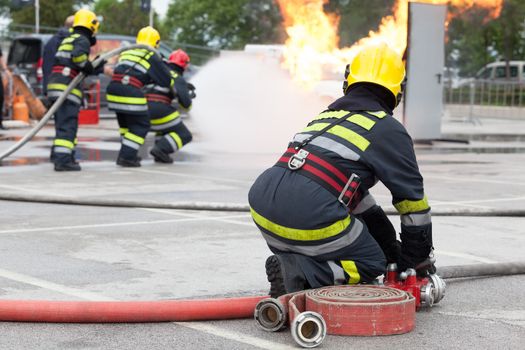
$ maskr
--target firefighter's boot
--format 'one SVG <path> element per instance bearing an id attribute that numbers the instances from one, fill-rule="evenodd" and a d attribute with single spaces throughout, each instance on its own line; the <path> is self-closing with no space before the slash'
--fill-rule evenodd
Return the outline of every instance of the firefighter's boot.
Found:
<path id="1" fill-rule="evenodd" d="M 54 163 L 54 170 L 57 171 L 61 172 L 64 171 L 80 171 L 81 169 L 80 165 L 79 164 L 72 161 L 64 163 Z"/>
<path id="2" fill-rule="evenodd" d="M 167 163 L 168 164 L 173 163 L 173 159 L 169 156 L 169 154 L 165 152 L 160 148 L 156 146 L 155 146 L 151 149 L 150 153 L 154 158 L 155 162 L 163 163 Z"/>
<path id="3" fill-rule="evenodd" d="M 134 159 L 129 159 L 121 157 L 119 157 L 116 162 L 117 165 L 124 167 L 141 167 L 141 165 L 140 161 L 141 161 L 140 157 L 132 158 Z"/>
<path id="4" fill-rule="evenodd" d="M 277 255 L 273 255 L 267 258 L 265 266 L 266 270 L 267 278 L 271 285 L 270 292 L 271 297 L 276 298 L 282 295 L 306 289 L 307 285 L 304 274 L 301 269 L 293 254 L 281 254 Z"/>

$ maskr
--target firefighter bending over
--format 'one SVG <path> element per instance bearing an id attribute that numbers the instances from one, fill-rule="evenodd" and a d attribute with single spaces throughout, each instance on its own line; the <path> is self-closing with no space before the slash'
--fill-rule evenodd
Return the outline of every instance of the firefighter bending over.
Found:
<path id="1" fill-rule="evenodd" d="M 108 108 L 116 112 L 121 136 L 121 147 L 116 164 L 125 167 L 141 167 L 138 152 L 150 128 L 150 124 L 147 101 L 143 89 L 145 85 L 152 83 L 162 88 L 171 89 L 173 82 L 169 71 L 155 52 L 147 49 L 130 49 L 121 53 L 110 83 L 107 88 Z M 137 44 L 149 45 L 153 48 L 158 48 L 160 41 L 160 35 L 157 30 L 149 26 L 141 29 L 138 33 L 136 40 Z"/>
<path id="2" fill-rule="evenodd" d="M 405 70 L 401 57 L 385 44 L 364 48 L 347 68 L 343 90 L 344 94 L 308 124 L 301 132 L 297 133 L 285 152 L 275 165 L 261 174 L 250 189 L 249 196 L 252 217 L 273 253 L 266 261 L 266 273 L 271 286 L 270 294 L 274 297 L 296 291 L 330 285 L 343 284 L 369 283 L 385 272 L 386 261 L 398 263 L 399 271 L 415 267 L 421 275 L 427 273 L 434 267 L 429 258 L 433 251 L 430 209 L 423 189 L 423 179 L 418 168 L 412 141 L 406 130 L 391 114 L 401 98 Z M 368 191 L 379 180 L 391 191 L 393 204 L 401 216 L 401 244 L 396 240 L 396 232 L 389 220 Z"/>
<path id="3" fill-rule="evenodd" d="M 56 53 L 51 75 L 47 87 L 47 94 L 50 100 L 54 101 L 62 95 L 72 80 L 81 72 L 87 75 L 103 73 L 104 63 L 95 68 L 89 60 L 90 47 L 96 44 L 96 34 L 100 25 L 95 13 L 85 9 L 80 9 L 75 13 L 73 23 L 73 31 L 65 38 L 61 42 Z M 82 99 L 82 91 L 75 87 L 68 95 L 66 100 L 57 110 L 55 114 L 55 127 L 56 133 L 51 154 L 51 159 L 54 163 L 54 171 L 78 171 L 82 169 L 73 156 L 77 140 L 78 116 Z"/>
<path id="4" fill-rule="evenodd" d="M 195 96 L 193 85 L 187 83 L 183 76 L 184 71 L 189 66 L 190 58 L 185 51 L 179 49 L 171 53 L 166 64 L 169 69 L 174 80 L 175 94 L 172 89 L 152 84 L 146 86 L 146 95 L 150 115 L 151 131 L 156 132 L 156 140 L 155 145 L 150 152 L 156 162 L 165 163 L 173 163 L 173 159 L 169 155 L 180 149 L 192 140 L 192 134 L 183 123 L 179 112 L 176 107 L 172 105 L 172 101 L 176 99 L 180 107 L 186 110 L 190 109 L 192 104 L 192 100 Z"/>

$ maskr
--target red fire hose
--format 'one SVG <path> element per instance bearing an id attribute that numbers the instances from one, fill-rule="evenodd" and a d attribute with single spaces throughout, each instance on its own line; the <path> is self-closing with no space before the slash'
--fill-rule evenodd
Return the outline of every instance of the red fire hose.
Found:
<path id="1" fill-rule="evenodd" d="M 54 301 L 32 300 L 0 300 L 0 321 L 34 322 L 69 323 L 114 323 L 188 321 L 234 319 L 253 317 L 253 311 L 257 303 L 268 296 L 191 300 L 149 301 L 138 302 L 132 301 L 99 302 L 89 301 Z"/>

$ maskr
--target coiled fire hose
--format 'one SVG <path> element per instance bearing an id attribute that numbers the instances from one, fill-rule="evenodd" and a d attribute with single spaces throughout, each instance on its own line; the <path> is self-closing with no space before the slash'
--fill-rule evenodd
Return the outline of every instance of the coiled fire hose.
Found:
<path id="1" fill-rule="evenodd" d="M 21 139 L 4 152 L 0 154 L 0 160 L 4 159 L 18 150 L 36 135 L 51 118 L 66 99 L 70 92 L 82 82 L 85 77 L 85 73 L 80 72 L 70 83 L 62 94 L 53 104 L 39 122 L 35 125 L 33 129 L 29 132 Z M 147 45 L 139 44 L 133 44 L 131 45 L 123 46 L 103 54 L 92 62 L 94 68 L 96 68 L 105 60 L 117 55 L 126 50 L 138 48 L 147 49 L 158 54 L 153 48 Z"/>

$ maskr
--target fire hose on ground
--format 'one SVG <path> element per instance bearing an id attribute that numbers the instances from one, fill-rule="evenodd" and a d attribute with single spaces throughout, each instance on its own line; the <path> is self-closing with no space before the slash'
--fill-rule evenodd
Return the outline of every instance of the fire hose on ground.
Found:
<path id="1" fill-rule="evenodd" d="M 408 272 L 403 281 L 399 279 L 395 267 L 388 269 L 383 285 L 334 286 L 288 294 L 274 300 L 268 296 L 257 296 L 215 299 L 148 301 L 57 301 L 35 300 L 0 300 L 0 321 L 24 322 L 71 323 L 89 323 L 174 322 L 235 319 L 254 317 L 258 324 L 266 331 L 274 332 L 282 329 L 289 325 L 292 336 L 300 346 L 308 348 L 315 347 L 321 344 L 327 334 L 368 336 L 407 333 L 415 327 L 415 308 L 430 307 L 441 300 L 445 292 L 445 283 L 438 277 L 416 279 L 415 273 Z M 483 264 L 441 267 L 437 271 L 444 279 L 489 276 L 525 274 L 525 262 Z"/>
<path id="2" fill-rule="evenodd" d="M 21 139 L 4 152 L 0 154 L 0 160 L 2 160 L 15 152 L 33 138 L 45 125 L 51 118 L 66 99 L 70 92 L 82 82 L 85 77 L 85 73 L 80 72 L 70 83 L 62 94 L 53 104 L 39 122 L 35 125 L 33 129 L 29 132 Z M 138 48 L 147 49 L 156 52 L 152 47 L 141 44 L 134 44 L 131 45 L 120 47 L 103 54 L 92 62 L 93 67 L 97 68 L 102 62 L 114 56 L 118 55 L 123 51 Z"/>
<path id="3" fill-rule="evenodd" d="M 85 197 L 84 198 L 48 195 L 43 195 L 36 193 L 0 193 L 0 200 L 23 202 L 54 204 L 92 206 L 132 208 L 145 208 L 164 209 L 183 210 L 206 211 L 243 212 L 250 212 L 250 205 L 239 203 L 211 202 L 166 202 L 158 201 L 138 200 Z M 461 216 L 484 217 L 525 217 L 525 210 L 506 210 L 456 209 L 432 209 L 432 216 Z M 386 208 L 384 212 L 388 215 L 397 215 L 398 213 L 393 209 Z"/>

